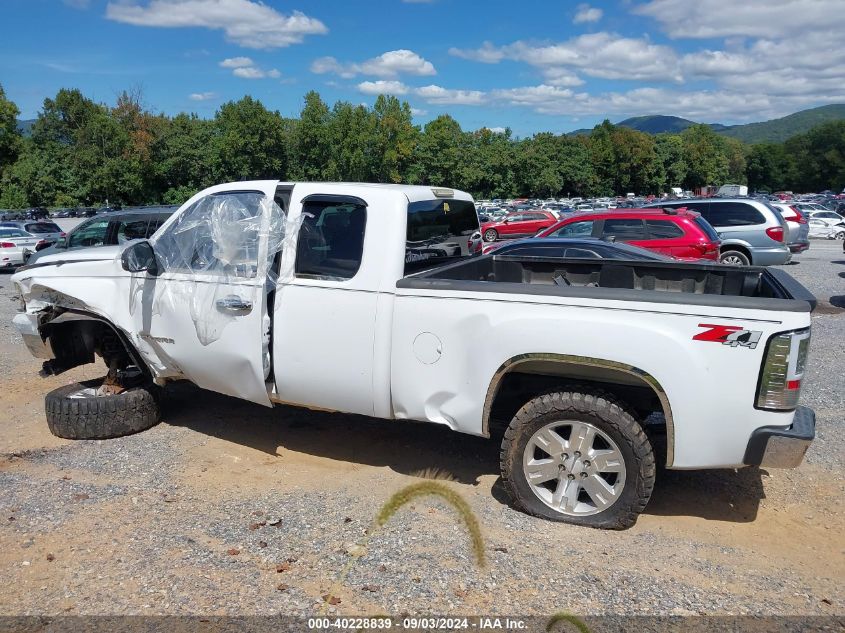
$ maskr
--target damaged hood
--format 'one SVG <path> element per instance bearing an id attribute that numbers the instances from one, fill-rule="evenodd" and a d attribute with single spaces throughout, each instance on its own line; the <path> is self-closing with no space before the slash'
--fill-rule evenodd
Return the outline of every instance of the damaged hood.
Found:
<path id="1" fill-rule="evenodd" d="M 62 251 L 39 258 L 35 263 L 18 268 L 17 272 L 11 277 L 13 282 L 36 277 L 52 277 L 75 276 L 80 274 L 91 275 L 113 275 L 115 271 L 115 263 L 120 266 L 118 259 L 121 251 L 121 246 L 104 246 L 98 247 L 67 251 Z M 79 268 L 84 266 L 84 272 Z"/>
<path id="2" fill-rule="evenodd" d="M 41 257 L 33 264 L 33 268 L 51 265 L 60 265 L 63 263 L 70 263 L 78 261 L 114 260 L 120 252 L 121 247 L 116 245 L 114 246 L 105 246 L 72 250 L 61 251 Z"/>

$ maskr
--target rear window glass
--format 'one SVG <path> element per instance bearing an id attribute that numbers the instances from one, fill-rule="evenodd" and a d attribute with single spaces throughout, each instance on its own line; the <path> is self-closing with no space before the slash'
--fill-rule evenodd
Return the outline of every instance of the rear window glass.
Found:
<path id="1" fill-rule="evenodd" d="M 632 219 L 609 219 L 604 221 L 603 234 L 604 237 L 613 237 L 620 241 L 631 240 L 641 240 L 647 238 L 644 228 L 642 220 Z"/>
<path id="2" fill-rule="evenodd" d="M 2 228 L 0 231 L 0 237 L 10 238 L 15 237 L 29 237 L 26 233 L 19 229 L 7 228 Z"/>
<path id="3" fill-rule="evenodd" d="M 718 241 L 721 239 L 719 235 L 709 222 L 702 217 L 697 217 L 693 220 L 699 227 L 710 239 L 714 241 Z"/>
<path id="4" fill-rule="evenodd" d="M 656 239 L 672 239 L 684 236 L 684 232 L 679 226 L 672 222 L 667 220 L 646 220 L 646 224 L 651 238 Z"/>
<path id="5" fill-rule="evenodd" d="M 749 204 L 737 202 L 714 203 L 710 203 L 710 208 L 707 214 L 707 220 L 715 227 L 726 227 L 752 225 L 763 224 L 765 220 L 762 214 L 755 208 Z"/>
<path id="6" fill-rule="evenodd" d="M 572 222 L 561 227 L 551 234 L 551 236 L 564 237 L 580 237 L 589 236 L 592 234 L 594 223 L 592 220 L 585 220 L 583 221 Z"/>
<path id="7" fill-rule="evenodd" d="M 448 200 L 429 200 L 410 203 L 408 207 L 405 266 L 406 274 L 463 257 L 469 257 L 480 253 L 481 247 L 480 226 L 474 205 L 471 201 L 450 199 Z"/>
<path id="8" fill-rule="evenodd" d="M 25 225 L 25 230 L 32 234 L 40 234 L 61 232 L 61 228 L 54 223 L 42 222 L 37 223 L 33 223 Z"/>

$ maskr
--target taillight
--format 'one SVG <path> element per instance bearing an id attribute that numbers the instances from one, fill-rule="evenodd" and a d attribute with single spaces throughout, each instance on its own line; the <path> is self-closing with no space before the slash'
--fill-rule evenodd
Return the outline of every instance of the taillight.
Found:
<path id="1" fill-rule="evenodd" d="M 766 234 L 772 239 L 779 242 L 784 242 L 784 231 L 782 227 L 771 227 L 766 229 Z"/>
<path id="2" fill-rule="evenodd" d="M 794 221 L 800 224 L 806 224 L 809 222 L 804 215 L 800 211 L 797 207 L 790 205 L 789 207 L 794 213 L 794 217 L 790 218 L 790 220 Z"/>
<path id="3" fill-rule="evenodd" d="M 0 248 L 15 248 L 16 246 L 14 243 L 10 242 L 0 242 Z"/>
<path id="4" fill-rule="evenodd" d="M 810 329 L 804 329 L 775 335 L 768 341 L 760 379 L 756 402 L 756 408 L 772 410 L 792 410 L 796 408 L 799 399 L 802 379 L 806 368 L 810 339 Z"/>

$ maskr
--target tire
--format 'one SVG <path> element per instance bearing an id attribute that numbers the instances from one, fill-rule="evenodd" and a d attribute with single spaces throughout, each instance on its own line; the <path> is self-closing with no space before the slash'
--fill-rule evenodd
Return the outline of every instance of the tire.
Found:
<path id="1" fill-rule="evenodd" d="M 835 234 L 834 239 L 840 240 L 845 239 L 845 232 L 839 232 Z"/>
<path id="2" fill-rule="evenodd" d="M 489 242 L 495 242 L 498 238 L 498 232 L 494 229 L 487 229 L 484 233 L 483 237 L 484 241 Z"/>
<path id="3" fill-rule="evenodd" d="M 506 431 L 501 446 L 500 463 L 503 482 L 517 508 L 532 515 L 547 519 L 596 528 L 620 530 L 632 526 L 649 501 L 655 481 L 655 459 L 651 444 L 641 426 L 619 401 L 602 390 L 578 387 L 570 391 L 553 392 L 532 399 L 519 410 Z M 559 434 L 558 439 L 566 439 L 562 449 L 570 452 L 568 459 L 555 462 L 551 452 L 539 451 L 540 457 L 538 461 L 535 434 L 554 424 L 571 425 L 569 438 Z M 543 454 L 552 458 L 549 473 L 559 468 L 557 476 L 541 484 L 530 483 L 526 472 L 529 464 L 550 462 Z M 573 450 L 578 447 L 572 433 L 578 427 L 595 429 L 595 439 L 589 440 L 589 452 L 585 452 L 595 463 L 583 459 Z M 600 476 L 606 485 L 598 490 L 604 495 L 605 488 L 615 490 L 614 499 L 603 508 L 590 496 L 588 488 L 595 490 Z M 540 496 L 550 497 L 552 502 L 563 486 L 562 503 L 568 505 L 570 485 L 574 491 L 575 506 L 570 510 L 553 507 Z M 605 457 L 606 469 L 617 468 L 621 472 L 598 474 L 601 453 L 615 456 L 615 461 Z"/>
<path id="4" fill-rule="evenodd" d="M 69 439 L 105 439 L 125 436 L 148 429 L 160 421 L 160 407 L 158 394 L 154 387 L 135 387 L 116 394 L 104 395 L 77 395 L 84 390 L 96 390 L 102 383 L 102 379 L 71 384 L 54 390 L 45 397 L 46 418 L 49 430 L 58 437 Z"/>
<path id="5" fill-rule="evenodd" d="M 726 250 L 721 253 L 719 259 L 720 263 L 731 265 L 738 265 L 747 266 L 751 263 L 747 255 L 740 251 L 736 250 Z"/>

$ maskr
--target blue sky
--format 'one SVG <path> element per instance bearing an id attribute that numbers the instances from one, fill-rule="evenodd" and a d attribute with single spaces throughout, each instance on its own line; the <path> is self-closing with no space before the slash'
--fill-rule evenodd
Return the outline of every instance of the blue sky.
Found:
<path id="1" fill-rule="evenodd" d="M 590 2 L 429 0 L 368 0 L 363 2 L 255 0 L 3 0 L 4 38 L 0 45 L 0 83 L 22 111 L 22 118 L 34 118 L 44 99 L 63 87 L 76 87 L 98 101 L 113 103 L 119 91 L 140 85 L 148 108 L 170 114 L 188 110 L 210 117 L 222 103 L 250 94 L 287 117 L 298 114 L 306 91 L 316 89 L 329 104 L 337 100 L 371 104 L 379 92 L 388 92 L 410 102 L 419 125 L 444 112 L 454 115 L 465 129 L 511 127 L 517 135 L 589 127 L 607 117 L 614 121 L 641 114 L 669 114 L 701 121 L 731 123 L 762 120 L 827 103 L 845 102 L 845 48 L 842 44 L 845 14 L 841 0 L 631 0 Z"/>

